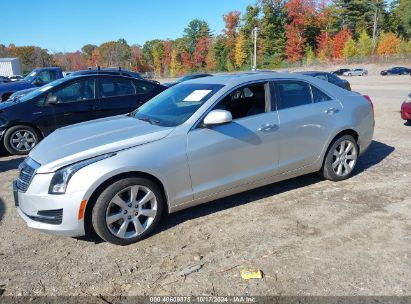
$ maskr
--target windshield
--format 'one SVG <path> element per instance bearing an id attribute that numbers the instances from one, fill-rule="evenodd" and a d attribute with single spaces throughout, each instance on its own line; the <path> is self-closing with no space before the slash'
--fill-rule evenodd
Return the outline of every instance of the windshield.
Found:
<path id="1" fill-rule="evenodd" d="M 38 71 L 37 70 L 33 70 L 32 72 L 25 77 L 24 76 L 24 80 L 30 83 L 34 80 L 36 75 L 37 75 Z"/>
<path id="2" fill-rule="evenodd" d="M 223 87 L 222 85 L 208 84 L 180 84 L 180 85 L 170 88 L 155 97 L 135 111 L 133 115 L 138 119 L 144 120 L 154 124 L 165 126 L 176 126 L 182 124 L 188 119 L 214 94 Z"/>
<path id="3" fill-rule="evenodd" d="M 24 102 L 31 99 L 36 97 L 45 92 L 48 91 L 57 85 L 65 81 L 67 81 L 67 79 L 62 78 L 57 80 L 56 80 L 34 90 L 23 96 L 19 99 L 19 101 Z"/>

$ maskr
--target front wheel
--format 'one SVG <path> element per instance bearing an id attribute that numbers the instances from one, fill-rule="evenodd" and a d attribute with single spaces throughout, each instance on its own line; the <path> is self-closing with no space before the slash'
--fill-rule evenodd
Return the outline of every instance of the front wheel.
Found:
<path id="1" fill-rule="evenodd" d="M 357 162 L 358 154 L 358 146 L 354 138 L 350 135 L 344 135 L 333 142 L 328 151 L 325 158 L 322 170 L 322 176 L 326 179 L 334 181 L 339 181 L 347 179 L 352 173 L 354 169 Z"/>
<path id="2" fill-rule="evenodd" d="M 37 131 L 33 128 L 29 126 L 23 125 L 18 125 L 10 128 L 5 132 L 4 137 L 4 147 L 10 154 L 15 155 L 23 155 L 27 154 L 36 146 L 40 139 L 40 136 Z"/>
<path id="3" fill-rule="evenodd" d="M 161 189 L 156 183 L 146 178 L 134 177 L 130 177 L 115 182 L 106 188 L 97 199 L 92 212 L 92 225 L 97 234 L 106 241 L 118 245 L 128 245 L 139 241 L 148 236 L 153 230 L 160 220 L 163 210 L 164 201 Z"/>

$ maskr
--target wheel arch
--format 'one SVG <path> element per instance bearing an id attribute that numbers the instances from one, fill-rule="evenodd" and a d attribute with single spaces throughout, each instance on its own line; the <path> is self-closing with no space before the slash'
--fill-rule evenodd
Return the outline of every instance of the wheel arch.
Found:
<path id="1" fill-rule="evenodd" d="M 141 171 L 129 171 L 125 172 L 119 173 L 106 179 L 95 188 L 89 198 L 87 202 L 84 217 L 84 224 L 85 234 L 87 235 L 94 232 L 92 225 L 91 219 L 92 215 L 92 211 L 97 199 L 102 192 L 111 184 L 117 181 L 125 178 L 134 177 L 143 177 L 149 179 L 155 183 L 159 186 L 162 192 L 163 198 L 166 204 L 167 211 L 169 214 L 170 210 L 167 193 L 163 184 L 160 179 L 153 175 L 149 173 Z"/>
<path id="2" fill-rule="evenodd" d="M 329 151 L 331 147 L 337 139 L 345 135 L 351 135 L 355 140 L 357 144 L 358 152 L 359 154 L 360 152 L 360 147 L 358 143 L 359 137 L 359 136 L 358 132 L 351 128 L 347 128 L 339 132 L 335 135 L 333 137 L 329 142 L 327 148 L 324 153 L 322 159 L 322 163 L 321 168 L 323 168 L 325 160 Z"/>

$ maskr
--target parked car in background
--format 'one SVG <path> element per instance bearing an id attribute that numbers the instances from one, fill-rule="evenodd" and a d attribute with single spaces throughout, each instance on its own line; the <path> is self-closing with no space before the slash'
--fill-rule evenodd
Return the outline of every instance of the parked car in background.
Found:
<path id="1" fill-rule="evenodd" d="M 402 104 L 401 107 L 401 118 L 411 124 L 411 93 L 410 93 Z"/>
<path id="2" fill-rule="evenodd" d="M 20 98 L 0 104 L 0 140 L 8 152 L 12 154 L 27 154 L 37 145 L 40 140 L 58 128 L 72 124 L 95 119 L 129 113 L 159 93 L 167 88 L 151 82 L 130 77 L 98 74 L 80 76 L 63 78 L 35 90 Z M 62 138 L 59 145 L 63 145 L 66 139 Z"/>
<path id="3" fill-rule="evenodd" d="M 355 68 L 357 69 L 354 69 L 347 71 L 342 74 L 345 76 L 364 76 L 368 75 L 368 71 L 365 69 L 359 68 Z"/>
<path id="4" fill-rule="evenodd" d="M 382 76 L 391 75 L 407 75 L 411 74 L 411 69 L 404 67 L 394 67 L 389 69 L 381 71 L 380 73 Z"/>
<path id="5" fill-rule="evenodd" d="M 195 73 L 191 74 L 188 74 L 184 76 L 177 80 L 178 81 L 165 83 L 162 85 L 168 86 L 166 87 L 171 87 L 175 85 L 189 80 L 206 77 L 211 76 L 212 76 L 211 74 L 203 73 Z"/>
<path id="6" fill-rule="evenodd" d="M 149 235 L 160 221 L 162 213 L 170 213 L 236 193 L 308 173 L 319 172 L 328 180 L 341 181 L 351 176 L 360 155 L 366 151 L 372 140 L 374 119 L 372 103 L 359 94 L 348 91 L 315 78 L 297 74 L 281 73 L 248 73 L 217 76 L 191 80 L 168 89 L 129 115 L 108 118 L 59 129 L 38 145 L 20 166 L 20 174 L 13 186 L 15 202 L 19 214 L 29 226 L 47 232 L 69 236 L 80 236 L 86 234 L 85 226 L 91 225 L 100 237 L 109 242 L 121 245 L 134 243 Z"/>
<path id="7" fill-rule="evenodd" d="M 351 90 L 350 83 L 346 80 L 342 79 L 335 75 L 327 72 L 315 71 L 307 71 L 299 73 L 309 76 L 315 77 L 322 80 L 329 82 L 342 88 L 347 90 Z"/>
<path id="8" fill-rule="evenodd" d="M 82 75 L 95 74 L 116 75 L 121 75 L 131 77 L 138 79 L 143 79 L 143 77 L 137 72 L 130 71 L 128 70 L 124 70 L 120 68 L 101 68 L 97 67 L 97 68 L 90 69 L 77 71 L 73 72 L 68 72 L 68 77 L 70 77 Z"/>
<path id="9" fill-rule="evenodd" d="M 19 75 L 15 75 L 7 77 L 12 81 L 16 81 L 23 80 L 24 78 L 23 76 Z"/>
<path id="10" fill-rule="evenodd" d="M 63 76 L 61 68 L 55 67 L 48 67 L 44 68 L 35 69 L 23 79 L 24 80 L 12 82 L 0 84 L 0 101 L 6 101 L 14 92 L 26 89 L 40 87 L 53 81 L 62 78 Z"/>
<path id="11" fill-rule="evenodd" d="M 31 88 L 23 90 L 17 91 L 10 95 L 7 101 L 15 101 L 19 99 L 25 95 L 26 95 L 31 92 L 40 88 L 35 87 L 33 88 Z"/>
<path id="12" fill-rule="evenodd" d="M 339 69 L 333 72 L 331 73 L 333 74 L 338 75 L 342 76 L 340 75 L 343 75 L 344 72 L 350 71 L 350 69 L 344 68 L 343 69 Z"/>

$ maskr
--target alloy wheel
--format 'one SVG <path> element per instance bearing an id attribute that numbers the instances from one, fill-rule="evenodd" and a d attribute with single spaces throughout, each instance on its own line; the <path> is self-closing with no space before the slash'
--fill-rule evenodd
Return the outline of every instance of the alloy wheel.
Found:
<path id="1" fill-rule="evenodd" d="M 117 193 L 110 202 L 106 211 L 106 224 L 110 232 L 115 236 L 122 239 L 126 239 L 133 238 L 141 234 L 149 228 L 157 214 L 158 204 L 155 194 L 148 187 L 140 185 L 134 185 L 126 188 Z"/>
<path id="2" fill-rule="evenodd" d="M 22 129 L 24 130 L 17 130 L 11 135 L 10 140 L 10 144 L 16 151 L 23 152 L 27 152 L 31 150 L 36 144 L 36 138 L 34 134 L 31 131 Z"/>
<path id="3" fill-rule="evenodd" d="M 354 143 L 348 140 L 343 140 L 335 149 L 333 153 L 332 164 L 332 168 L 335 173 L 336 174 L 341 177 L 345 177 L 351 173 L 356 163 L 357 159 L 357 149 Z"/>

